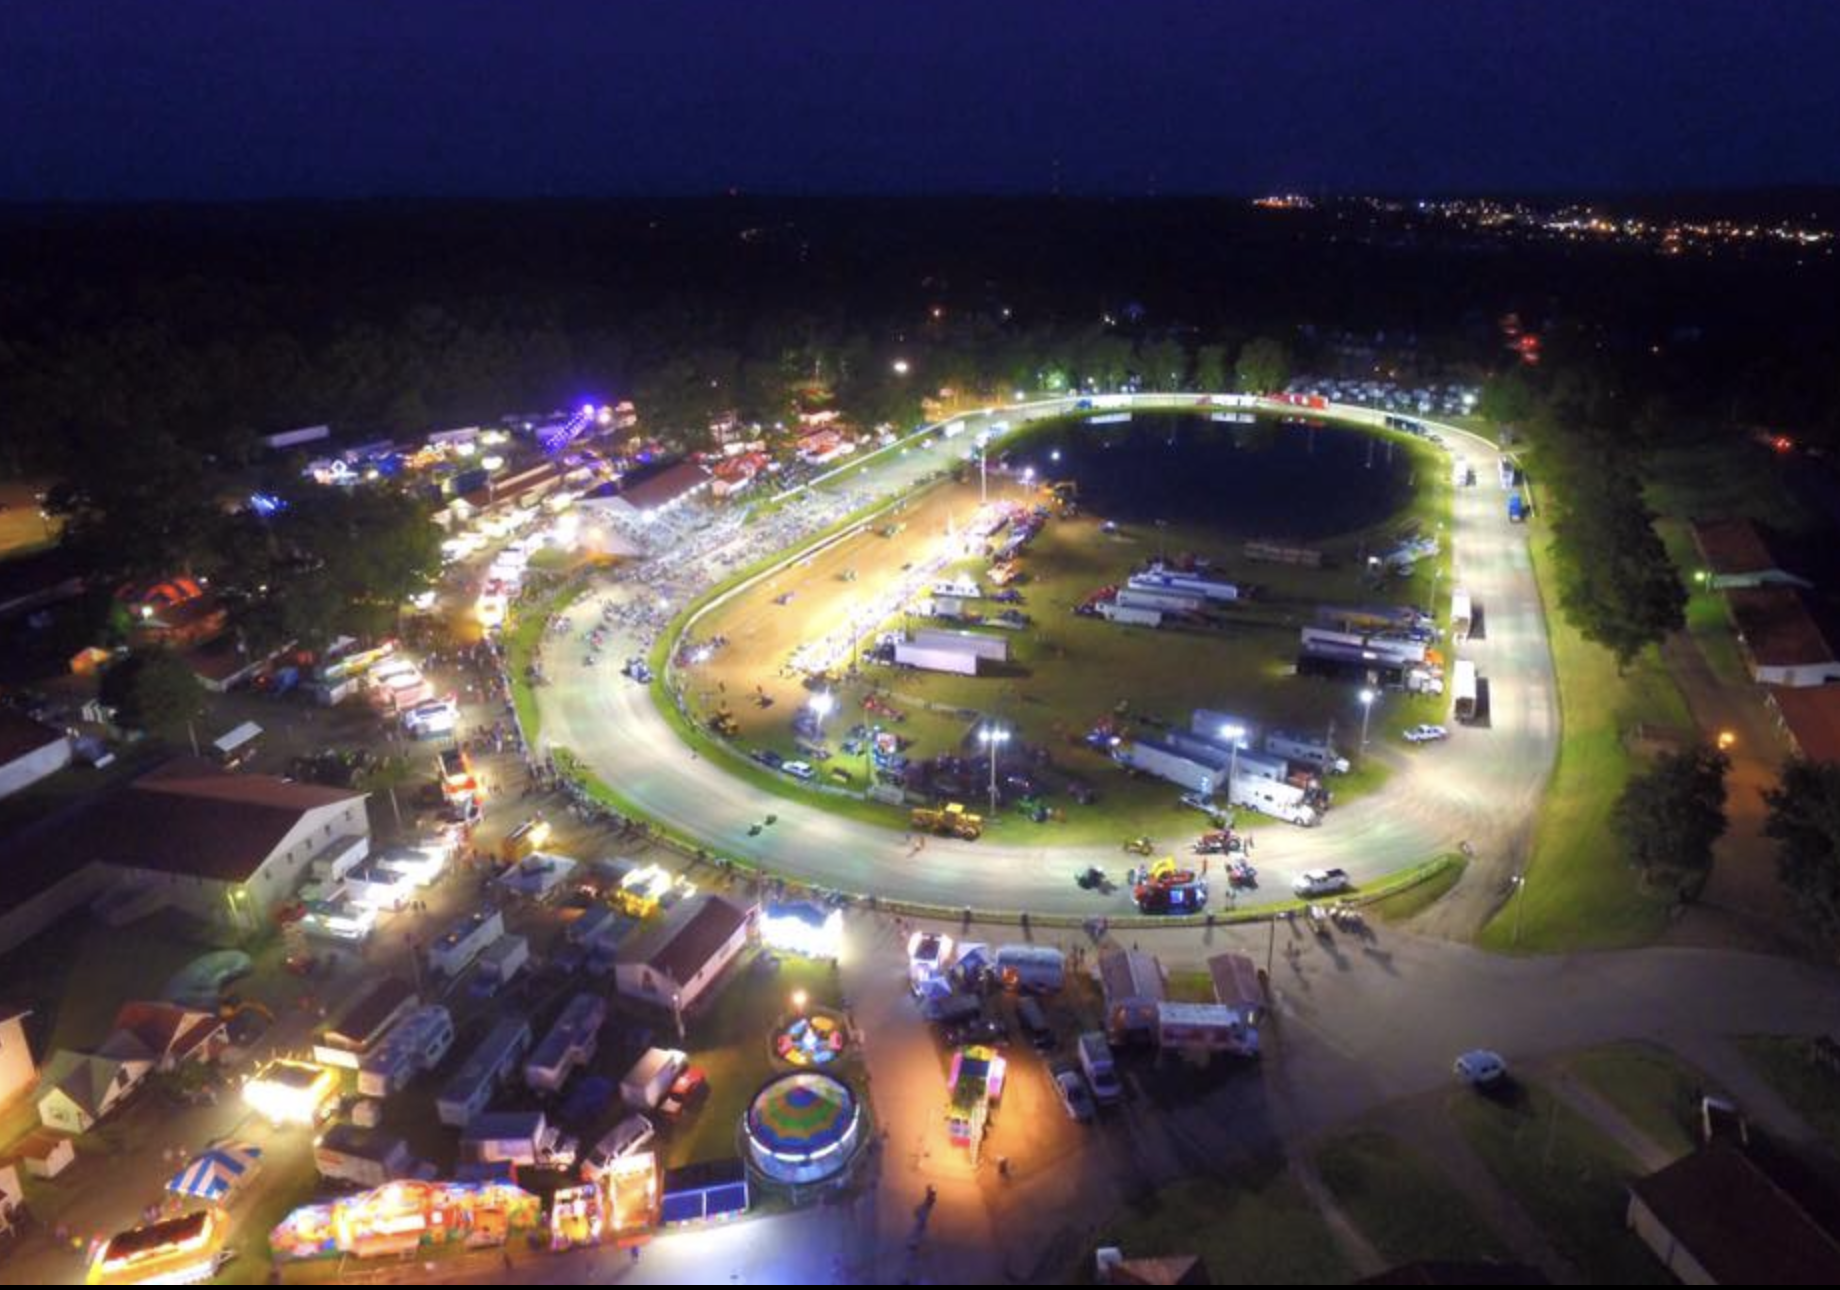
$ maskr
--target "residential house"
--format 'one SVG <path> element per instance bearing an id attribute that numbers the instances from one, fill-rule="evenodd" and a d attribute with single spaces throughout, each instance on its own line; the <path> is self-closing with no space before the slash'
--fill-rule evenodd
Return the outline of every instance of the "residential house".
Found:
<path id="1" fill-rule="evenodd" d="M 1626 1223 L 1676 1278 L 1689 1285 L 1832 1285 L 1840 1283 L 1840 1240 L 1744 1150 L 1717 1143 L 1689 1155 L 1630 1185 Z"/>
<path id="2" fill-rule="evenodd" d="M 59 1050 L 44 1067 L 36 1096 L 40 1122 L 49 1128 L 73 1135 L 86 1132 L 107 1116 L 138 1087 L 155 1066 L 151 1059 Z"/>
<path id="3" fill-rule="evenodd" d="M 214 1062 L 229 1045 L 228 1025 L 214 1013 L 160 1001 L 138 1001 L 125 1004 L 117 1014 L 112 1033 L 97 1051 L 104 1056 L 152 1060 L 157 1071 L 171 1071 L 191 1062 Z"/>
<path id="4" fill-rule="evenodd" d="M 1790 587 L 1767 586 L 1735 589 L 1727 593 L 1729 608 L 1743 654 L 1755 681 L 1762 684 L 1798 687 L 1818 686 L 1840 679 L 1840 658 L 1800 592 Z"/>

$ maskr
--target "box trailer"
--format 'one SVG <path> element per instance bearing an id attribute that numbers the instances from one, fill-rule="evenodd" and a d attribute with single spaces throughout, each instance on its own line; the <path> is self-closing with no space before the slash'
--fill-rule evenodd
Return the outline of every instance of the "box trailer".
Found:
<path id="1" fill-rule="evenodd" d="M 921 628 L 910 635 L 910 643 L 926 647 L 954 648 L 969 652 L 980 658 L 1003 663 L 1008 660 L 1009 642 L 1006 638 L 967 631 L 932 628 Z"/>
<path id="2" fill-rule="evenodd" d="M 1297 732 L 1274 730 L 1267 735 L 1264 746 L 1268 753 L 1313 767 L 1322 772 L 1332 774 L 1347 774 L 1350 768 L 1348 759 L 1338 754 L 1327 738 Z"/>
<path id="3" fill-rule="evenodd" d="M 313 1059 L 321 1064 L 357 1070 L 362 1060 L 399 1020 L 421 1005 L 420 995 L 411 984 L 393 975 L 378 981 L 349 1006 L 336 1024 L 328 1028 L 313 1049 Z"/>
<path id="4" fill-rule="evenodd" d="M 1477 717 L 1478 679 L 1474 661 L 1459 658 L 1452 668 L 1452 689 L 1454 697 L 1454 712 L 1456 720 L 1465 723 L 1473 722 Z"/>
<path id="5" fill-rule="evenodd" d="M 1201 597 L 1186 593 L 1160 589 L 1141 588 L 1127 585 L 1116 592 L 1115 603 L 1123 607 L 1157 609 L 1166 612 L 1199 612 L 1205 603 Z"/>
<path id="6" fill-rule="evenodd" d="M 910 641 L 896 641 L 894 648 L 895 665 L 968 676 L 978 675 L 980 656 L 967 650 L 955 647 L 924 646 Z"/>
<path id="7" fill-rule="evenodd" d="M 1065 965 L 1063 952 L 1055 946 L 1032 944 L 1011 944 L 997 947 L 995 958 L 997 974 L 1005 987 L 1025 992 L 1058 992 L 1064 984 Z"/>
<path id="8" fill-rule="evenodd" d="M 1449 630 L 1453 641 L 1466 641 L 1470 632 L 1472 620 L 1472 606 L 1470 597 L 1466 589 L 1453 589 Z"/>
<path id="9" fill-rule="evenodd" d="M 1160 628 L 1165 612 L 1159 609 L 1127 605 L 1117 601 L 1101 601 L 1095 607 L 1100 617 L 1109 622 L 1121 625 L 1145 626 L 1152 628 Z"/>
<path id="10" fill-rule="evenodd" d="M 1225 779 L 1224 768 L 1228 753 L 1221 749 L 1218 761 L 1202 760 L 1150 740 L 1139 740 L 1132 743 L 1123 744 L 1113 750 L 1113 759 L 1121 765 L 1170 781 L 1192 791 L 1208 795 L 1216 791 Z"/>
<path id="11" fill-rule="evenodd" d="M 498 1090 L 511 1079 L 532 1039 L 530 1026 L 524 1018 L 506 1017 L 496 1023 L 442 1090 L 437 1101 L 437 1112 L 441 1123 L 462 1129 L 484 1111 Z"/>
<path id="12" fill-rule="evenodd" d="M 1147 571 L 1131 575 L 1126 582 L 1129 587 L 1145 590 L 1161 590 L 1194 595 L 1209 601 L 1234 602 L 1241 598 L 1241 590 L 1236 584 L 1199 575 L 1163 569 L 1154 566 Z"/>

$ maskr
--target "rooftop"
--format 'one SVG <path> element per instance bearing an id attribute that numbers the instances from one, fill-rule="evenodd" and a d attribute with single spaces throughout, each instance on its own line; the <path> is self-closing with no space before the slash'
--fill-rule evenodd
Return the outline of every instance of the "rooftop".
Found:
<path id="1" fill-rule="evenodd" d="M 709 895 L 688 915 L 665 925 L 656 940 L 649 938 L 634 954 L 646 952 L 646 962 L 658 974 L 680 984 L 694 977 L 749 919 L 751 911 L 720 896 Z"/>
<path id="2" fill-rule="evenodd" d="M 1840 763 L 1840 687 L 1817 686 L 1813 687 L 1772 687 L 1769 693 L 1800 754 L 1810 761 Z"/>
<path id="3" fill-rule="evenodd" d="M 1800 593 L 1790 588 L 1768 587 L 1732 589 L 1727 594 L 1732 616 L 1750 654 L 1760 666 L 1796 666 L 1834 662 L 1835 653 Z"/>
<path id="4" fill-rule="evenodd" d="M 48 726 L 10 708 L 0 707 L 0 766 L 9 763 L 65 738 L 65 733 Z"/>
<path id="5" fill-rule="evenodd" d="M 1779 568 L 1761 532 L 1751 521 L 1743 519 L 1723 519 L 1710 521 L 1695 521 L 1692 526 L 1692 536 L 1703 560 L 1713 574 L 1731 576 L 1763 572 Z"/>
<path id="6" fill-rule="evenodd" d="M 1830 1285 L 1840 1281 L 1840 1240 L 1815 1221 L 1797 1200 L 1782 1188 L 1744 1151 L 1717 1145 L 1696 1152 L 1629 1186 L 1631 1191 L 1717 1284 L 1785 1284 Z"/>

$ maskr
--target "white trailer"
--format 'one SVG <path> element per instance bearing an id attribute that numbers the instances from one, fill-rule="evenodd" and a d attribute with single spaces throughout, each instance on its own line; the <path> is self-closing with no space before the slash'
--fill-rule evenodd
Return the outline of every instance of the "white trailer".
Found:
<path id="1" fill-rule="evenodd" d="M 1243 774 L 1234 775 L 1228 799 L 1232 805 L 1252 809 L 1286 822 L 1310 828 L 1320 822 L 1319 812 L 1308 802 L 1305 790 L 1287 783 Z"/>
<path id="2" fill-rule="evenodd" d="M 529 961 L 529 943 L 526 937 L 518 935 L 508 935 L 490 945 L 479 957 L 477 971 L 483 982 L 493 990 L 504 988 Z"/>
<path id="3" fill-rule="evenodd" d="M 367 1097 L 386 1098 L 401 1090 L 417 1076 L 437 1066 L 451 1048 L 455 1035 L 451 1016 L 446 1008 L 439 1005 L 430 1005 L 413 1011 L 395 1026 L 373 1052 L 365 1057 L 360 1066 L 357 1084 L 359 1093 Z"/>
<path id="4" fill-rule="evenodd" d="M 979 667 L 979 656 L 964 649 L 921 645 L 911 641 L 896 641 L 894 649 L 894 661 L 897 665 L 969 676 L 977 675 Z"/>
<path id="5" fill-rule="evenodd" d="M 1337 754 L 1329 739 L 1296 732 L 1274 730 L 1266 736 L 1265 750 L 1274 755 L 1311 766 L 1322 772 L 1332 774 L 1347 774 L 1350 768 L 1348 759 Z"/>
<path id="6" fill-rule="evenodd" d="M 528 1022 L 522 1018 L 505 1017 L 495 1025 L 443 1089 L 437 1101 L 438 1117 L 443 1124 L 463 1128 L 485 1110 L 498 1089 L 509 1080 L 530 1044 L 532 1036 Z"/>
<path id="7" fill-rule="evenodd" d="M 648 1111 L 656 1108 L 688 1061 L 687 1055 L 679 1050 L 651 1048 L 642 1055 L 621 1081 L 621 1096 L 626 1105 L 636 1111 Z"/>
<path id="8" fill-rule="evenodd" d="M 1009 641 L 1005 638 L 967 631 L 936 628 L 923 628 L 911 633 L 911 643 L 929 647 L 955 648 L 968 651 L 981 658 L 1003 663 L 1008 660 Z"/>
<path id="9" fill-rule="evenodd" d="M 1171 747 L 1148 740 L 1139 740 L 1113 749 L 1113 757 L 1119 764 L 1154 775 L 1201 794 L 1210 795 L 1224 783 L 1228 750 L 1218 750 L 1218 760 L 1183 753 Z"/>
<path id="10" fill-rule="evenodd" d="M 559 1091 L 576 1068 L 592 1059 L 597 1049 L 598 1033 L 605 1019 L 606 1005 L 602 996 L 584 992 L 573 997 L 524 1066 L 524 1079 L 530 1089 L 539 1093 Z"/>
<path id="11" fill-rule="evenodd" d="M 430 967 L 450 978 L 459 977 L 485 948 L 505 934 L 502 914 L 495 906 L 470 913 L 448 928 L 428 949 Z"/>
<path id="12" fill-rule="evenodd" d="M 1198 612 L 1205 602 L 1200 597 L 1184 593 L 1151 588 L 1127 586 L 1118 590 L 1115 603 L 1124 607 L 1157 609 L 1167 612 Z"/>
<path id="13" fill-rule="evenodd" d="M 1457 721 L 1465 723 L 1473 722 L 1477 716 L 1478 690 L 1478 679 L 1474 661 L 1459 658 L 1454 664 L 1452 672 L 1452 688 L 1454 695 L 1454 714 Z"/>
<path id="14" fill-rule="evenodd" d="M 1153 567 L 1148 571 L 1132 575 L 1127 581 L 1128 586 L 1143 590 L 1163 590 L 1196 595 L 1208 601 L 1234 602 L 1241 598 L 1240 588 L 1235 584 L 1198 575 L 1170 571 Z"/>
<path id="15" fill-rule="evenodd" d="M 1130 625 L 1160 628 L 1164 615 L 1161 609 L 1125 605 L 1117 602 L 1103 601 L 1096 606 L 1099 616 L 1107 621 L 1121 625 Z"/>
<path id="16" fill-rule="evenodd" d="M 1470 596 L 1466 590 L 1458 588 L 1452 591 L 1452 604 L 1450 618 L 1450 634 L 1454 641 L 1466 641 L 1470 633 L 1472 618 L 1472 608 Z"/>
<path id="17" fill-rule="evenodd" d="M 1282 783 L 1288 782 L 1290 774 L 1289 763 L 1284 756 L 1243 748 L 1233 761 L 1231 768 L 1236 779 L 1251 779 Z"/>

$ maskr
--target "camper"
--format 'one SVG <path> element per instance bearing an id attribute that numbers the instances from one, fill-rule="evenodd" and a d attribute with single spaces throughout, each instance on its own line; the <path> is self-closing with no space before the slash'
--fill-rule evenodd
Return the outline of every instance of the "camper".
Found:
<path id="1" fill-rule="evenodd" d="M 1123 1087 L 1117 1072 L 1114 1056 L 1104 1033 L 1099 1031 L 1090 1031 L 1079 1035 L 1077 1046 L 1081 1067 L 1091 1087 L 1096 1101 L 1102 1105 L 1118 1103 L 1123 1098 Z"/>
<path id="2" fill-rule="evenodd" d="M 1229 800 L 1231 805 L 1249 808 L 1283 821 L 1305 827 L 1313 827 L 1320 822 L 1320 814 L 1310 802 L 1307 790 L 1291 784 L 1244 774 L 1235 774 L 1230 787 Z"/>
<path id="3" fill-rule="evenodd" d="M 430 967 L 451 979 L 460 976 L 487 947 L 505 934 L 502 914 L 495 906 L 471 912 L 451 926 L 428 947 Z"/>
<path id="4" fill-rule="evenodd" d="M 592 1059 L 597 1049 L 598 1033 L 605 1019 L 606 1007 L 604 999 L 599 995 L 583 992 L 572 998 L 525 1065 L 524 1072 L 525 1082 L 531 1090 L 541 1093 L 559 1091 L 576 1068 Z"/>
<path id="5" fill-rule="evenodd" d="M 404 1017 L 360 1064 L 357 1086 L 362 1096 L 386 1098 L 399 1091 L 418 1075 L 437 1066 L 451 1048 L 455 1034 L 451 1016 L 445 1006 L 431 1005 L 416 1010 Z"/>
<path id="6" fill-rule="evenodd" d="M 1012 944 L 998 947 L 996 954 L 997 975 L 1006 988 L 1025 993 L 1046 993 L 1060 991 L 1064 982 L 1064 954 L 1055 946 L 1028 944 Z"/>
<path id="7" fill-rule="evenodd" d="M 497 1090 L 509 1080 L 532 1039 L 529 1023 L 522 1018 L 506 1017 L 497 1022 L 442 1090 L 437 1101 L 437 1112 L 441 1123 L 462 1129 L 486 1109 Z"/>

